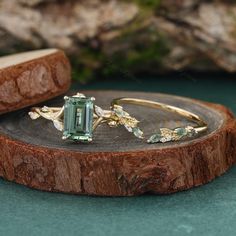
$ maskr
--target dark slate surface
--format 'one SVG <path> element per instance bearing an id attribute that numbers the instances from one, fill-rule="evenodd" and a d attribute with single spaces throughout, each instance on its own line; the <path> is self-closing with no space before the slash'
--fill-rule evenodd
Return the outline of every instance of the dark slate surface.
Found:
<path id="1" fill-rule="evenodd" d="M 30 108 L 8 114 L 0 117 L 0 132 L 15 139 L 23 141 L 27 143 L 53 148 L 70 150 L 82 152 L 106 152 L 113 151 L 117 152 L 142 150 L 148 150 L 171 147 L 188 143 L 194 141 L 195 137 L 177 142 L 170 142 L 163 144 L 160 143 L 151 145 L 145 141 L 161 128 L 164 127 L 170 128 L 183 127 L 190 125 L 197 125 L 180 116 L 172 113 L 146 107 L 131 105 L 124 105 L 124 109 L 140 121 L 139 127 L 144 131 L 145 140 L 137 139 L 133 134 L 128 132 L 124 127 L 112 128 L 105 124 L 101 125 L 94 133 L 94 138 L 93 142 L 88 144 L 80 143 L 76 143 L 68 140 L 66 141 L 62 140 L 62 132 L 56 130 L 52 122 L 44 119 L 40 119 L 32 121 L 28 114 Z M 200 116 L 208 125 L 208 132 L 200 133 L 197 138 L 205 138 L 210 134 L 220 128 L 225 117 L 217 111 L 211 108 L 190 99 L 177 96 L 154 93 L 111 91 L 85 91 L 86 96 L 92 96 L 96 97 L 95 103 L 105 109 L 109 109 L 110 103 L 114 98 L 127 97 L 147 99 L 164 103 L 182 108 L 192 112 Z M 47 104 L 55 108 L 57 106 L 62 107 L 64 103 L 63 97 L 61 97 Z"/>

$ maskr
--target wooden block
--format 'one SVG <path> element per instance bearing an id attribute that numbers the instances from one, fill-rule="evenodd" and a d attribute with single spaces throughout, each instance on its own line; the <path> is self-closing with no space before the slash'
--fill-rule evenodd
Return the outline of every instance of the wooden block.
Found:
<path id="1" fill-rule="evenodd" d="M 111 100 L 118 97 L 131 97 L 155 100 L 183 108 L 193 112 L 202 117 L 209 125 L 208 131 L 194 139 L 171 143 L 149 145 L 143 140 L 139 140 L 122 128 L 111 128 L 106 125 L 101 126 L 95 131 L 93 144 L 77 144 L 73 142 L 61 140 L 61 133 L 54 128 L 52 123 L 43 119 L 33 121 L 27 116 L 28 109 L 1 116 L 0 121 L 0 174 L 3 178 L 41 190 L 80 194 L 111 196 L 127 196 L 143 194 L 149 192 L 157 194 L 168 194 L 187 189 L 207 183 L 226 172 L 233 164 L 236 159 L 235 139 L 236 135 L 236 124 L 233 114 L 226 108 L 222 106 L 198 101 L 176 96 L 152 93 L 123 92 L 113 91 L 86 91 L 86 95 L 96 97 L 96 104 L 104 108 L 108 108 Z M 192 123 L 177 115 L 163 111 L 137 106 L 125 105 L 127 111 L 141 121 L 140 125 L 147 138 L 162 126 L 172 128 Z M 55 106 L 63 106 L 63 99 L 59 98 L 47 104 Z"/>
<path id="2" fill-rule="evenodd" d="M 0 58 L 0 114 L 8 112 L 29 106 L 52 98 L 62 94 L 66 92 L 70 86 L 71 76 L 71 70 L 69 61 L 62 51 L 55 49 L 47 49 L 43 50 L 40 50 L 6 56 Z"/>

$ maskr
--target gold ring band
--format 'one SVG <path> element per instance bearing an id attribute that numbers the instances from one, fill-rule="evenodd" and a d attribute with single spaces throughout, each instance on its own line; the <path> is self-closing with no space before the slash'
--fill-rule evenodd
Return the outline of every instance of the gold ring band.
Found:
<path id="1" fill-rule="evenodd" d="M 161 128 L 160 130 L 161 132 L 153 135 L 148 141 L 150 143 L 162 142 L 177 141 L 186 137 L 191 137 L 199 133 L 204 132 L 208 129 L 207 123 L 201 118 L 197 115 L 184 109 L 174 106 L 162 103 L 149 100 L 133 98 L 128 98 L 124 97 L 122 98 L 118 98 L 114 99 L 111 103 L 111 107 L 119 105 L 128 104 L 143 106 L 152 108 L 156 109 L 160 109 L 164 111 L 171 112 L 179 115 L 191 121 L 196 123 L 198 125 L 195 127 L 189 126 L 181 128 L 180 127 L 176 128 L 173 130 L 166 128 Z M 178 135 L 178 131 L 179 133 L 181 135 Z"/>

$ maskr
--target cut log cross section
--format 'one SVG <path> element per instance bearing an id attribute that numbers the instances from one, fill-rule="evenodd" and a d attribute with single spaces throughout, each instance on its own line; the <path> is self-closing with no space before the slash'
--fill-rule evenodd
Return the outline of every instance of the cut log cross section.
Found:
<path id="1" fill-rule="evenodd" d="M 43 50 L 40 50 L 17 54 L 9 56 L 0 57 L 0 114 L 15 110 L 44 101 L 64 93 L 69 89 L 71 78 L 71 71 L 68 59 L 62 51 L 55 49 L 47 49 Z"/>
<path id="2" fill-rule="evenodd" d="M 73 142 L 61 140 L 61 133 L 54 128 L 52 123 L 43 119 L 32 121 L 27 114 L 29 109 L 14 112 L 0 117 L 0 176 L 8 180 L 41 190 L 79 194 L 110 196 L 128 196 L 144 194 L 148 192 L 156 194 L 168 194 L 206 184 L 224 173 L 232 166 L 236 159 L 236 124 L 233 114 L 226 108 L 222 106 L 180 97 L 161 94 L 111 91 L 85 91 L 86 96 L 96 96 L 96 104 L 106 109 L 110 107 L 108 102 L 117 97 L 132 97 L 153 100 L 177 106 L 195 113 L 204 119 L 209 125 L 208 131 L 195 138 L 174 143 L 158 144 L 150 145 L 136 138 L 122 127 L 110 128 L 106 125 L 100 126 L 94 134 L 94 141 L 89 144 L 77 144 Z M 127 111 L 141 121 L 140 125 L 147 138 L 161 127 L 173 128 L 177 126 L 195 125 L 180 116 L 158 110 L 131 105 L 124 105 Z M 63 102 L 62 98 L 49 102 L 48 106 L 61 106 Z"/>

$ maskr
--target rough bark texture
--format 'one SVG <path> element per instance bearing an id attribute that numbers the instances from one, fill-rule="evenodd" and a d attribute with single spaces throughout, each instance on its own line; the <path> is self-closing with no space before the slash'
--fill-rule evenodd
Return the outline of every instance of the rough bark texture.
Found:
<path id="1" fill-rule="evenodd" d="M 236 72 L 236 42 L 235 38 L 236 20 L 236 5 L 234 1 L 224 1 L 214 0 L 210 1 L 188 0 L 147 1 L 135 0 L 131 1 L 113 0 L 72 0 L 68 1 L 62 0 L 53 0 L 49 1 L 43 0 L 2 0 L 0 4 L 0 51 L 7 52 L 24 48 L 59 47 L 75 57 L 74 64 L 79 68 L 78 77 L 85 79 L 89 78 L 95 69 L 102 69 L 103 74 L 121 73 L 127 70 L 134 71 L 144 70 L 149 72 L 172 71 L 187 69 L 201 70 L 223 70 L 231 72 Z"/>
<path id="2" fill-rule="evenodd" d="M 14 55 L 10 57 L 2 57 L 0 61 L 7 65 L 2 68 L 2 63 L 0 66 L 0 114 L 15 110 L 44 101 L 62 94 L 66 92 L 69 88 L 71 79 L 71 74 L 70 65 L 68 60 L 62 51 L 58 50 L 46 50 L 47 54 L 39 57 L 35 58 L 36 55 L 45 52 L 45 50 L 40 50 L 28 58 L 24 59 L 28 54 L 21 54 L 19 59 L 15 62 L 16 58 L 19 58 L 19 55 Z"/>
<path id="3" fill-rule="evenodd" d="M 62 142 L 53 127 L 49 126 L 47 121 L 31 123 L 25 117 L 28 111 L 23 111 L 0 119 L 0 129 L 1 133 L 0 140 L 0 176 L 8 180 L 46 191 L 55 191 L 78 194 L 113 196 L 125 196 L 138 195 L 148 192 L 159 194 L 166 194 L 184 190 L 207 183 L 228 170 L 236 160 L 235 151 L 235 137 L 236 123 L 232 113 L 223 106 L 203 103 L 193 100 L 186 100 L 182 98 L 151 94 L 136 93 L 132 96 L 156 98 L 160 100 L 171 99 L 185 106 L 187 102 L 190 109 L 194 107 L 199 111 L 204 110 L 205 120 L 210 117 L 208 133 L 190 141 L 186 141 L 177 145 L 172 144 L 164 145 L 149 145 L 135 139 L 124 131 L 115 129 L 112 131 L 104 127 L 100 128 L 94 140 L 95 144 L 86 145 L 66 143 Z M 110 100 L 110 96 L 125 95 L 125 93 L 111 92 L 92 92 L 98 99 Z M 145 111 L 147 119 L 163 116 L 161 112 L 155 115 Z M 153 124 L 148 128 L 153 133 Z M 34 131 L 38 129 L 38 134 L 35 138 Z M 169 119 L 175 119 L 171 113 Z M 117 137 L 121 131 L 121 138 Z M 146 127 L 150 124 L 145 122 Z M 168 124 L 167 120 L 164 124 Z"/>

